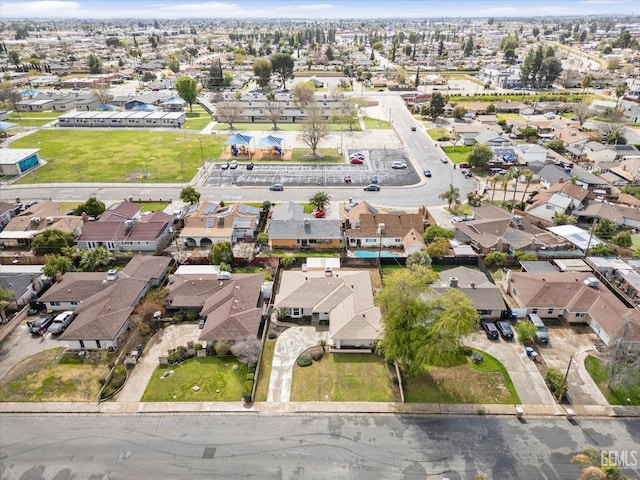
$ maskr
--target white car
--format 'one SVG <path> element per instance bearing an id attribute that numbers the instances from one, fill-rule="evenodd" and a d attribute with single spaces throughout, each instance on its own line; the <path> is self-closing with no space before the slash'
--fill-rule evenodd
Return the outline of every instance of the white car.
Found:
<path id="1" fill-rule="evenodd" d="M 399 161 L 395 161 L 391 164 L 391 168 L 396 169 L 404 169 L 408 168 L 407 164 L 404 162 Z"/>
<path id="2" fill-rule="evenodd" d="M 463 218 L 457 216 L 453 216 L 455 217 L 452 217 L 451 222 L 455 224 L 455 223 L 459 223 L 464 221 Z"/>
<path id="3" fill-rule="evenodd" d="M 237 169 L 238 167 L 238 162 L 236 160 L 232 160 L 230 163 L 229 168 L 232 169 Z"/>
<path id="4" fill-rule="evenodd" d="M 74 317 L 74 311 L 64 311 L 56 316 L 53 321 L 48 330 L 49 333 L 56 335 L 63 333 L 72 321 Z"/>
<path id="5" fill-rule="evenodd" d="M 448 157 L 441 157 L 440 160 L 443 163 L 448 163 L 449 160 Z"/>

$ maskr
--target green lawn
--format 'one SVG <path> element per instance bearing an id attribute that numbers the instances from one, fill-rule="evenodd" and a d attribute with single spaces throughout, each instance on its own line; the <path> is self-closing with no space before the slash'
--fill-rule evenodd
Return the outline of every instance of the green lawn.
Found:
<path id="1" fill-rule="evenodd" d="M 468 154 L 472 151 L 473 146 L 464 146 L 461 145 L 457 146 L 450 146 L 442 147 L 451 161 L 453 163 L 457 164 L 462 162 L 466 162 Z"/>
<path id="2" fill-rule="evenodd" d="M 277 339 L 266 339 L 263 349 L 259 371 L 259 377 L 257 380 L 257 384 L 255 394 L 255 401 L 266 401 L 267 397 L 270 380 L 274 352 Z"/>
<path id="3" fill-rule="evenodd" d="M 521 115 L 513 113 L 498 113 L 497 116 L 497 120 L 514 121 L 524 121 L 525 119 Z"/>
<path id="4" fill-rule="evenodd" d="M 640 235 L 636 234 L 637 235 L 631 235 L 632 244 L 631 248 L 632 248 L 635 250 L 639 248 L 640 248 Z"/>
<path id="5" fill-rule="evenodd" d="M 390 402 L 394 401 L 392 386 L 386 362 L 381 358 L 373 354 L 325 353 L 324 357 L 319 361 L 308 367 L 294 366 L 291 394 L 291 401 L 343 401 L 356 402 L 360 401 L 379 402 Z"/>
<path id="6" fill-rule="evenodd" d="M 382 272 L 383 277 L 392 273 L 397 270 L 403 269 L 407 267 L 400 265 L 383 265 L 380 267 Z"/>
<path id="7" fill-rule="evenodd" d="M 609 369 L 599 358 L 589 355 L 585 359 L 585 367 L 588 372 L 603 394 L 611 405 L 640 405 L 640 386 L 637 386 L 628 393 L 609 388 L 607 385 L 609 377 Z"/>
<path id="8" fill-rule="evenodd" d="M 142 207 L 141 211 L 144 212 L 162 211 L 167 207 L 169 203 L 167 202 L 140 202 L 141 207 Z"/>
<path id="9" fill-rule="evenodd" d="M 40 127 L 44 125 L 48 124 L 57 119 L 54 118 L 45 119 L 39 118 L 13 118 L 9 120 L 9 122 L 24 127 Z"/>
<path id="10" fill-rule="evenodd" d="M 309 157 L 311 150 L 308 148 L 294 148 L 292 154 L 292 162 L 305 163 L 314 163 L 318 164 L 327 163 L 344 163 L 345 159 L 344 156 L 338 153 L 337 149 L 333 148 L 318 148 L 317 153 L 323 156 L 317 158 Z"/>
<path id="11" fill-rule="evenodd" d="M 424 374 L 403 378 L 405 401 L 409 403 L 448 403 L 493 404 L 513 404 L 520 403 L 519 397 L 505 368 L 498 360 L 484 352 L 478 352 L 484 354 L 484 362 L 477 366 L 468 360 L 464 364 L 445 367 L 430 367 Z"/>
<path id="12" fill-rule="evenodd" d="M 218 158 L 223 150 L 224 136 L 205 136 L 168 132 L 159 132 L 144 130 L 64 130 L 43 130 L 15 141 L 12 146 L 16 148 L 41 148 L 40 157 L 49 162 L 26 176 L 20 183 L 94 182 L 121 182 L 125 181 L 170 183 L 189 181 L 201 165 L 201 144 L 205 160 L 209 158 Z"/>
<path id="13" fill-rule="evenodd" d="M 437 128 L 431 128 L 426 130 L 427 134 L 435 141 L 440 141 L 441 138 L 450 137 L 450 135 L 447 129 L 439 127 L 435 127 Z"/>
<path id="14" fill-rule="evenodd" d="M 235 357 L 207 357 L 191 359 L 177 366 L 159 366 L 155 369 L 141 401 L 153 402 L 186 401 L 240 401 L 242 397 L 243 387 L 247 372 L 247 365 L 238 363 Z M 171 370 L 175 372 L 162 380 L 162 374 Z M 237 371 L 231 367 L 236 364 L 240 365 Z M 199 386 L 200 390 L 196 392 L 191 387 Z M 220 393 L 215 392 L 220 389 Z"/>
<path id="15" fill-rule="evenodd" d="M 253 131 L 274 132 L 273 125 L 272 123 L 234 123 L 233 132 Z M 278 123 L 278 129 L 274 131 L 302 131 L 304 123 Z M 335 132 L 345 131 L 346 132 L 350 130 L 349 125 L 345 124 L 341 124 L 327 123 L 326 127 L 328 131 Z M 212 130 L 217 131 L 228 131 L 230 126 L 226 123 L 217 123 Z M 351 126 L 351 131 L 362 131 L 358 123 Z"/>
<path id="16" fill-rule="evenodd" d="M 364 117 L 363 121 L 366 129 L 371 130 L 376 130 L 374 129 L 383 130 L 391 129 L 391 125 L 388 121 L 369 117 Z"/>
<path id="17" fill-rule="evenodd" d="M 13 111 L 9 116 L 9 121 L 11 122 L 17 119 L 34 119 L 41 118 L 54 119 L 67 112 L 55 112 L 51 111 L 39 112 L 17 112 Z"/>

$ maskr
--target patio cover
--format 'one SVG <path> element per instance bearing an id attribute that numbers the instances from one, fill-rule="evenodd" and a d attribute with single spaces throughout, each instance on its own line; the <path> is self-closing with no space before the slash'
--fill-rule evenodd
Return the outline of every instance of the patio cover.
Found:
<path id="1" fill-rule="evenodd" d="M 251 141 L 253 137 L 247 136 L 240 133 L 236 133 L 230 137 L 229 138 L 225 143 L 225 145 L 244 145 L 249 146 Z"/>
<path id="2" fill-rule="evenodd" d="M 18 125 L 13 123 L 7 122 L 0 122 L 0 132 L 5 132 L 10 129 L 17 127 Z"/>
<path id="3" fill-rule="evenodd" d="M 282 144 L 283 138 L 275 137 L 271 136 L 273 135 L 268 135 L 268 136 L 261 139 L 260 139 L 259 143 L 259 147 L 263 148 L 268 147 L 282 147 Z"/>
<path id="4" fill-rule="evenodd" d="M 95 110 L 102 111 L 116 111 L 120 109 L 117 106 L 109 104 L 103 103 L 101 103 L 101 104 L 97 106 Z"/>

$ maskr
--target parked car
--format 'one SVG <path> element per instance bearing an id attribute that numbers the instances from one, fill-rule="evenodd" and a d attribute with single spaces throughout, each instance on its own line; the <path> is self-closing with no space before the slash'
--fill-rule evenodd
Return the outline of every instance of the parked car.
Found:
<path id="1" fill-rule="evenodd" d="M 246 164 L 246 169 L 248 170 L 252 170 L 254 169 L 254 165 L 253 162 L 248 162 L 250 163 Z"/>
<path id="2" fill-rule="evenodd" d="M 234 160 L 230 162 L 229 167 L 231 169 L 237 169 L 238 167 L 238 162 L 235 160 Z"/>
<path id="3" fill-rule="evenodd" d="M 37 318 L 33 321 L 27 322 L 28 330 L 34 335 L 43 335 L 47 330 L 53 321 L 56 315 L 50 314 L 46 314 Z"/>
<path id="4" fill-rule="evenodd" d="M 501 337 L 505 340 L 506 340 L 510 341 L 514 339 L 514 335 L 510 325 L 507 321 L 498 321 L 495 325 L 500 334 Z"/>
<path id="5" fill-rule="evenodd" d="M 537 314 L 529 313 L 526 319 L 532 323 L 536 326 L 536 336 L 534 340 L 537 343 L 544 344 L 548 344 L 550 340 L 548 331 L 545 324 Z"/>
<path id="6" fill-rule="evenodd" d="M 416 126 L 412 126 L 411 129 L 411 131 L 416 131 L 417 130 Z"/>
<path id="7" fill-rule="evenodd" d="M 431 178 L 432 176 L 432 174 L 430 170 L 424 170 L 424 172 L 423 172 L 425 177 Z"/>
<path id="8" fill-rule="evenodd" d="M 55 335 L 63 333 L 66 329 L 71 323 L 74 317 L 73 311 L 64 311 L 56 316 L 48 329 L 49 333 L 51 333 Z"/>
<path id="9" fill-rule="evenodd" d="M 371 184 L 364 187 L 363 191 L 380 191 L 380 186 L 376 184 Z"/>
<path id="10" fill-rule="evenodd" d="M 270 191 L 283 191 L 283 184 L 279 183 L 275 183 L 277 184 L 273 184 L 270 188 L 269 187 Z"/>
<path id="11" fill-rule="evenodd" d="M 353 152 L 355 153 L 351 153 L 349 156 L 350 159 L 354 158 L 358 158 L 359 159 L 364 160 L 365 157 L 363 152 Z"/>
<path id="12" fill-rule="evenodd" d="M 370 179 L 371 183 L 377 184 L 379 183 L 379 179 L 377 175 L 372 175 Z"/>
<path id="13" fill-rule="evenodd" d="M 451 222 L 455 224 L 455 223 L 459 223 L 464 221 L 464 219 L 460 217 L 456 216 L 454 216 L 453 218 L 452 216 Z"/>
<path id="14" fill-rule="evenodd" d="M 494 322 L 482 322 L 482 327 L 488 339 L 492 340 L 496 340 L 499 339 L 499 332 Z"/>
<path id="15" fill-rule="evenodd" d="M 345 175 L 344 178 L 344 182 L 347 183 L 351 183 L 352 181 L 351 175 Z"/>
<path id="16" fill-rule="evenodd" d="M 470 169 L 462 169 L 461 171 L 465 178 L 472 178 L 473 176 L 473 174 Z"/>
<path id="17" fill-rule="evenodd" d="M 230 166 L 229 162 L 225 162 L 221 164 L 221 168 L 222 170 L 226 170 L 230 168 Z"/>
<path id="18" fill-rule="evenodd" d="M 440 157 L 440 161 L 443 163 L 448 163 L 449 160 L 448 157 Z"/>
<path id="19" fill-rule="evenodd" d="M 323 218 L 326 216 L 326 212 L 325 211 L 320 209 L 317 209 L 313 211 L 312 214 L 315 218 Z"/>
<path id="20" fill-rule="evenodd" d="M 395 161 L 391 164 L 391 168 L 396 169 L 407 169 L 408 167 L 406 163 L 404 162 L 399 161 Z"/>
<path id="21" fill-rule="evenodd" d="M 359 165 L 364 163 L 364 160 L 356 157 L 352 157 L 354 158 L 350 158 L 350 163 L 353 164 L 357 164 Z"/>

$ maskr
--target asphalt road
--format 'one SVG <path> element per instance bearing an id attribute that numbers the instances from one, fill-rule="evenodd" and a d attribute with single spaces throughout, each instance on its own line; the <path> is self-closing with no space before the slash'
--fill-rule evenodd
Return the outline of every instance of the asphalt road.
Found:
<path id="1" fill-rule="evenodd" d="M 490 479 L 577 479 L 581 468 L 571 463 L 569 458 L 589 445 L 601 450 L 634 451 L 639 456 L 640 422 L 620 419 L 582 420 L 572 423 L 563 418 L 538 418 L 520 421 L 513 417 L 469 416 L 402 416 L 388 415 L 366 416 L 327 415 L 304 416 L 196 415 L 135 416 L 29 416 L 15 415 L 0 417 L 0 476 L 3 480 L 146 479 L 242 478 L 247 479 L 416 479 L 474 479 L 476 474 L 483 473 Z M 640 468 L 636 466 L 623 471 L 629 475 L 638 476 Z"/>

